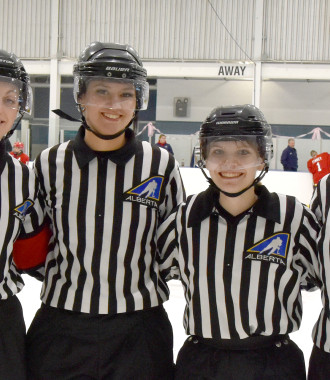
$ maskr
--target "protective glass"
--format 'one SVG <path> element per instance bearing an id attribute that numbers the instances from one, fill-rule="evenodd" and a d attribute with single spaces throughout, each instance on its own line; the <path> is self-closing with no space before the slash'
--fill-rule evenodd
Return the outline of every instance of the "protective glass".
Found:
<path id="1" fill-rule="evenodd" d="M 32 103 L 32 90 L 30 85 L 17 79 L 7 77 L 3 76 L 0 76 L 0 104 L 5 107 L 19 111 L 27 113 L 31 113 Z"/>
<path id="2" fill-rule="evenodd" d="M 206 156 L 205 163 L 206 168 L 210 170 L 223 171 L 237 171 L 246 169 L 256 167 L 264 163 L 264 159 L 260 155 L 260 148 L 258 145 L 256 136 L 222 136 L 220 137 L 211 137 L 203 138 L 203 143 L 204 155 Z"/>
<path id="3" fill-rule="evenodd" d="M 129 79 L 125 79 L 107 78 L 103 76 L 98 77 L 96 76 L 91 77 L 85 76 L 75 76 L 74 81 L 74 98 L 77 104 L 84 106 L 89 105 L 96 106 L 104 108 L 113 109 L 119 108 L 127 110 L 143 110 L 147 109 L 149 93 L 149 84 L 144 81 Z"/>

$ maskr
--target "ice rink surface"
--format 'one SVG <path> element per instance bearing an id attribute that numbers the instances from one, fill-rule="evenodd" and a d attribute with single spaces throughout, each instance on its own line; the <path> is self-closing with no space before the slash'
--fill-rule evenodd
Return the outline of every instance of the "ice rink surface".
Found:
<path id="1" fill-rule="evenodd" d="M 296 196 L 302 203 L 309 204 L 312 193 L 312 176 L 308 173 L 296 173 L 277 171 L 270 171 L 265 177 L 262 182 L 269 190 Z M 320 291 L 303 292 L 303 313 L 302 324 L 299 331 L 291 334 L 291 337 L 304 352 L 306 363 L 307 365 L 313 343 L 311 336 L 312 329 L 317 319 L 321 309 L 321 300 Z M 183 295 L 183 290 L 180 282 L 176 280 L 171 280 L 169 284 L 171 294 L 169 300 L 164 305 L 173 327 L 174 335 L 174 355 L 176 356 L 186 337 L 182 322 L 185 303 Z M 18 296 L 22 304 L 23 308 L 24 316 L 27 327 L 30 325 L 35 313 L 40 306 L 39 296 L 41 287 L 41 283 L 34 279 L 24 275 L 25 286 Z M 207 183 L 200 170 L 192 168 L 182 168 L 181 172 L 187 195 L 193 194 L 202 191 L 207 188 Z"/>

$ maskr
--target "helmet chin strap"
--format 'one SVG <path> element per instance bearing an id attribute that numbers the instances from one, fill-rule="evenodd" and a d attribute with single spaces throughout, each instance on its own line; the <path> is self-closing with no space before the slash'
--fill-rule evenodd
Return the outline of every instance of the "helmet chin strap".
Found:
<path id="1" fill-rule="evenodd" d="M 203 174 L 212 187 L 214 188 L 225 195 L 229 197 L 237 197 L 239 196 L 261 181 L 268 171 L 268 166 L 265 166 L 257 178 L 255 178 L 251 185 L 236 193 L 229 193 L 224 191 L 218 187 L 210 177 L 208 177 L 203 168 L 203 163 L 200 159 L 197 163 Z"/>
<path id="2" fill-rule="evenodd" d="M 105 135 L 98 132 L 94 130 L 89 126 L 88 125 L 84 116 L 83 113 L 81 106 L 79 104 L 79 109 L 81 114 L 82 124 L 86 130 L 90 131 L 91 132 L 96 136 L 101 139 L 106 140 L 111 140 L 115 139 L 125 133 L 126 129 L 128 129 L 136 118 L 138 113 L 138 111 L 136 111 L 133 117 L 130 121 L 125 127 L 125 128 L 118 132 L 114 134 L 109 135 Z"/>
<path id="3" fill-rule="evenodd" d="M 0 141 L 3 141 L 10 138 L 15 130 L 19 124 L 24 115 L 24 112 L 20 111 L 19 112 L 20 116 L 19 117 L 15 122 L 15 123 L 11 129 L 6 135 L 2 137 Z"/>

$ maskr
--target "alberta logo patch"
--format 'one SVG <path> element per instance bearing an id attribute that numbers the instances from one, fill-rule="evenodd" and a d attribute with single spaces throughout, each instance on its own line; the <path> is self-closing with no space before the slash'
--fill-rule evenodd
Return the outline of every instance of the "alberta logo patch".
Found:
<path id="1" fill-rule="evenodd" d="M 22 220 L 24 220 L 25 216 L 28 214 L 30 207 L 32 207 L 34 204 L 35 203 L 31 200 L 27 199 L 21 204 L 15 207 L 14 211 L 14 215 L 18 218 Z"/>
<path id="2" fill-rule="evenodd" d="M 147 206 L 157 208 L 163 183 L 164 177 L 160 176 L 151 177 L 140 184 L 124 193 L 124 200 L 127 201 L 139 203 L 143 204 Z"/>
<path id="3" fill-rule="evenodd" d="M 277 233 L 259 242 L 247 250 L 246 253 L 245 259 L 255 260 L 260 261 L 266 261 L 275 263 L 283 265 L 286 265 L 287 251 L 289 242 L 290 234 L 282 232 L 281 233 Z"/>

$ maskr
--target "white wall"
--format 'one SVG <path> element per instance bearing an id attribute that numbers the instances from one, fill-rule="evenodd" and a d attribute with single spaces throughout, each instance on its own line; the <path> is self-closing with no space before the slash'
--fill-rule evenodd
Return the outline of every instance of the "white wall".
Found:
<path id="1" fill-rule="evenodd" d="M 306 80 L 304 81 L 263 81 L 260 106 L 267 120 L 270 124 L 274 124 L 315 125 L 330 125 L 330 82 L 311 82 Z"/>
<path id="2" fill-rule="evenodd" d="M 199 122 L 205 119 L 213 107 L 224 105 L 243 104 L 252 103 L 253 82 L 249 80 L 219 80 L 213 79 L 209 80 L 187 79 L 158 79 L 157 86 L 157 100 L 156 119 L 171 121 L 190 121 Z M 260 108 L 270 124 L 317 125 L 330 125 L 330 82 L 306 81 L 263 81 L 262 86 Z M 190 97 L 190 106 L 188 117 L 174 117 L 174 97 Z"/>
<path id="3" fill-rule="evenodd" d="M 158 79 L 157 84 L 157 99 L 156 120 L 175 121 L 181 121 L 186 122 L 188 121 L 199 122 L 203 121 L 213 108 L 222 105 L 247 104 L 252 102 L 253 82 L 251 81 L 233 80 L 229 81 L 225 80 L 199 80 L 177 79 Z M 188 117 L 174 117 L 174 97 L 186 97 L 190 99 L 190 107 L 188 110 Z"/>

